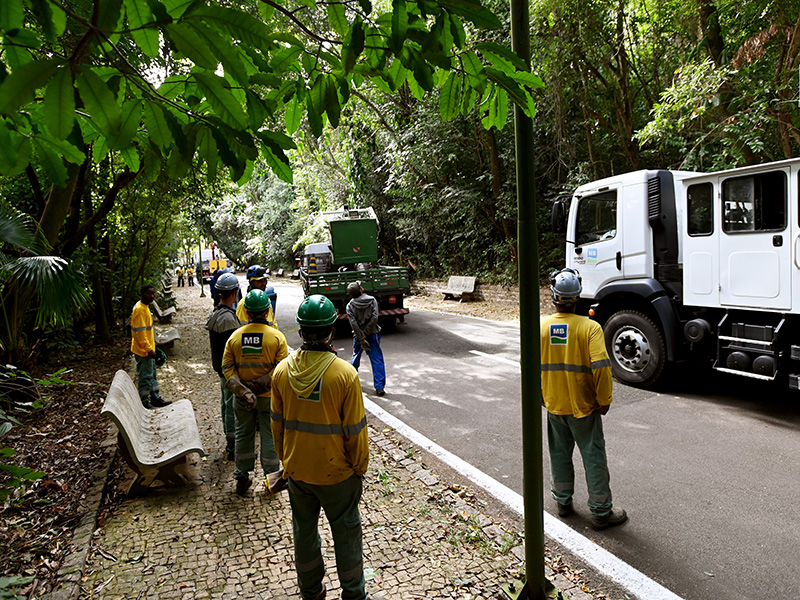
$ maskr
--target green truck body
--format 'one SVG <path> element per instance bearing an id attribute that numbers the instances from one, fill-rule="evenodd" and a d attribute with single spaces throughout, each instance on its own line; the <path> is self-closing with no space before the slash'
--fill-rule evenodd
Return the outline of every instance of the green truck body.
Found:
<path id="1" fill-rule="evenodd" d="M 313 244 L 306 248 L 300 273 L 301 281 L 305 295 L 321 294 L 331 299 L 339 312 L 341 319 L 346 319 L 345 308 L 350 299 L 346 292 L 349 283 L 359 281 L 367 294 L 374 296 L 378 302 L 382 322 L 402 320 L 409 311 L 403 304 L 404 296 L 410 292 L 408 268 L 377 265 L 378 255 L 378 221 L 372 208 L 351 210 L 345 209 L 326 214 L 331 238 L 331 244 Z"/>

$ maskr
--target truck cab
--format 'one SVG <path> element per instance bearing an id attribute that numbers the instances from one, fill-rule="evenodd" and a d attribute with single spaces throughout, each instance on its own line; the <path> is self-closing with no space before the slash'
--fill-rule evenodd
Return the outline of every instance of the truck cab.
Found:
<path id="1" fill-rule="evenodd" d="M 800 325 L 800 219 L 798 191 L 800 159 L 709 173 L 661 170 L 641 171 L 619 175 L 581 186 L 573 194 L 566 224 L 555 222 L 563 210 L 554 210 L 554 226 L 566 233 L 566 264 L 578 270 L 584 282 L 580 310 L 598 320 L 603 326 L 615 376 L 624 383 L 647 387 L 658 381 L 667 363 L 696 359 L 712 361 L 715 369 L 737 375 L 766 380 L 784 379 L 797 388 L 800 348 L 791 343 Z"/>

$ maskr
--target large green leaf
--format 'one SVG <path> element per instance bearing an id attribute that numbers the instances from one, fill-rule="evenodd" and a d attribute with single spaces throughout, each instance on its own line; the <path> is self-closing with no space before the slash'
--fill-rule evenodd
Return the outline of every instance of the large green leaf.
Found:
<path id="1" fill-rule="evenodd" d="M 68 172 L 61 155 L 50 145 L 43 142 L 41 137 L 33 138 L 33 145 L 40 162 L 44 170 L 52 182 L 59 187 L 64 187 L 68 178 Z"/>
<path id="2" fill-rule="evenodd" d="M 433 72 L 431 68 L 427 63 L 419 51 L 413 48 L 412 47 L 411 52 L 413 59 L 413 69 L 414 77 L 421 88 L 428 92 L 430 92 L 434 87 Z"/>
<path id="3" fill-rule="evenodd" d="M 440 90 L 440 114 L 444 120 L 451 120 L 460 112 L 461 98 L 462 78 L 454 72 L 450 72 Z"/>
<path id="4" fill-rule="evenodd" d="M 186 10 L 195 3 L 195 0 L 161 0 L 161 2 L 164 6 L 167 12 L 173 19 L 177 19 L 183 16 Z"/>
<path id="5" fill-rule="evenodd" d="M 262 147 L 262 155 L 265 161 L 276 175 L 282 180 L 290 184 L 293 183 L 293 172 L 290 163 L 284 153 L 276 154 L 272 147 L 266 145 Z"/>
<path id="6" fill-rule="evenodd" d="M 270 63 L 271 68 L 277 73 L 283 73 L 287 71 L 298 71 L 298 58 L 301 52 L 301 49 L 293 46 L 289 47 L 285 47 L 275 52 Z"/>
<path id="7" fill-rule="evenodd" d="M 326 101 L 326 109 L 325 111 L 331 124 L 334 128 L 338 127 L 341 114 L 341 106 L 338 91 L 337 83 L 332 75 L 326 75 L 327 83 L 325 87 Z"/>
<path id="8" fill-rule="evenodd" d="M 183 23 L 176 23 L 165 26 L 163 29 L 165 36 L 172 41 L 178 51 L 197 65 L 212 71 L 216 70 L 219 62 L 212 49 L 197 33 L 196 31 L 187 24 Z"/>
<path id="9" fill-rule="evenodd" d="M 529 66 L 514 52 L 509 48 L 503 45 L 493 42 L 483 42 L 476 45 L 476 48 L 488 57 L 493 62 L 494 66 L 508 73 L 515 71 L 513 70 L 527 71 Z"/>
<path id="10" fill-rule="evenodd" d="M 239 48 L 233 46 L 227 36 L 223 36 L 218 29 L 210 27 L 204 23 L 198 21 L 189 23 L 190 27 L 194 29 L 199 37 L 203 40 L 205 44 L 222 64 L 226 76 L 229 76 L 246 88 L 250 83 L 250 79 L 243 56 L 243 51 Z"/>
<path id="11" fill-rule="evenodd" d="M 208 127 L 201 127 L 197 135 L 197 148 L 199 157 L 205 161 L 207 165 L 207 177 L 209 182 L 213 181 L 216 177 L 219 157 L 216 141 L 212 133 Z"/>
<path id="12" fill-rule="evenodd" d="M 20 66 L 7 76 L 0 86 L 0 115 L 14 113 L 22 106 L 33 99 L 37 90 L 43 88 L 59 67 L 62 61 L 56 59 L 44 59 L 30 62 Z"/>
<path id="13" fill-rule="evenodd" d="M 311 127 L 312 133 L 315 137 L 319 137 L 322 135 L 323 127 L 323 121 L 320 112 L 316 109 L 312 100 L 311 94 L 306 95 L 306 107 L 309 125 Z"/>
<path id="14" fill-rule="evenodd" d="M 233 38 L 257 48 L 261 48 L 265 41 L 270 36 L 270 31 L 263 22 L 242 11 L 222 7 L 214 5 L 201 8 L 190 12 L 187 18 L 200 18 L 213 27 L 218 27 L 229 33 Z"/>
<path id="15" fill-rule="evenodd" d="M 486 81 L 483 64 L 477 54 L 471 51 L 468 51 L 461 54 L 459 58 L 467 77 L 467 83 L 474 89 L 481 93 L 485 90 L 486 85 Z"/>
<path id="16" fill-rule="evenodd" d="M 17 176 L 24 171 L 30 160 L 32 149 L 29 139 L 13 131 L 9 131 L 0 121 L 0 172 L 9 178 Z"/>
<path id="17" fill-rule="evenodd" d="M 124 0 L 131 35 L 138 46 L 146 55 L 152 58 L 159 56 L 159 30 L 154 27 L 146 27 L 146 25 L 154 21 L 154 17 L 149 5 L 141 0 Z"/>
<path id="18" fill-rule="evenodd" d="M 210 73 L 195 73 L 194 76 L 200 88 L 206 96 L 206 99 L 214 110 L 215 114 L 221 118 L 224 122 L 233 127 L 240 129 L 246 128 L 247 124 L 247 119 L 241 104 L 236 99 L 232 93 L 225 86 L 225 80 Z"/>
<path id="19" fill-rule="evenodd" d="M 346 37 L 342 55 L 342 60 L 344 68 L 347 73 L 351 72 L 364 48 L 365 40 L 365 36 L 363 22 L 360 16 L 354 20 L 353 24 Z"/>
<path id="20" fill-rule="evenodd" d="M 327 3 L 327 12 L 328 20 L 334 30 L 339 36 L 343 38 L 347 35 L 350 25 L 346 17 L 344 5 L 337 1 Z"/>
<path id="21" fill-rule="evenodd" d="M 150 138 L 160 149 L 167 150 L 173 145 L 174 141 L 170 128 L 167 122 L 161 105 L 155 102 L 147 101 L 144 105 L 144 109 L 143 113 L 145 125 Z"/>
<path id="22" fill-rule="evenodd" d="M 107 84 L 95 73 L 91 69 L 86 69 L 79 76 L 77 80 L 77 86 L 85 107 L 96 125 L 106 137 L 118 135 L 121 123 L 121 111 L 116 98 Z"/>
<path id="23" fill-rule="evenodd" d="M 107 142 L 110 148 L 114 150 L 121 150 L 129 148 L 141 122 L 143 110 L 141 101 L 137 99 L 129 99 L 124 104 L 121 111 L 121 125 L 117 134 L 107 138 Z"/>
<path id="24" fill-rule="evenodd" d="M 526 115 L 532 118 L 535 116 L 534 109 L 534 104 L 529 93 L 513 79 L 504 73 L 496 69 L 490 67 L 486 69 L 487 76 L 494 81 L 507 93 L 509 98 L 516 104 L 522 108 Z"/>
<path id="25" fill-rule="evenodd" d="M 120 155 L 125 163 L 131 171 L 136 172 L 139 170 L 141 162 L 140 159 L 139 154 L 136 148 L 132 146 L 125 149 L 120 152 Z"/>
<path id="26" fill-rule="evenodd" d="M 122 19 L 122 0 L 104 0 L 96 4 L 97 8 L 97 26 L 102 30 L 109 32 L 119 30 L 119 25 Z"/>
<path id="27" fill-rule="evenodd" d="M 499 19 L 494 13 L 482 6 L 478 2 L 467 0 L 438 0 L 438 4 L 450 12 L 465 18 L 480 28 L 491 29 L 498 29 L 502 28 L 502 24 Z"/>
<path id="28" fill-rule="evenodd" d="M 75 164 L 81 164 L 86 158 L 83 152 L 67 141 L 58 139 L 54 137 L 42 134 L 34 136 L 33 141 L 37 148 L 43 147 L 47 147 L 49 151 L 59 155 L 66 161 Z"/>
<path id="29" fill-rule="evenodd" d="M 24 19 L 23 3 L 22 0 L 2 0 L 0 3 L 0 30 L 5 31 L 9 31 L 22 28 Z"/>
<path id="30" fill-rule="evenodd" d="M 46 88 L 44 100 L 44 123 L 52 134 L 57 137 L 63 139 L 69 135 L 74 125 L 75 119 L 75 110 L 74 87 L 70 69 L 65 66 L 56 71 Z"/>
<path id="31" fill-rule="evenodd" d="M 395 54 L 399 53 L 405 41 L 408 30 L 409 19 L 407 9 L 406 0 L 393 0 L 393 5 L 391 27 L 391 47 Z"/>
<path id="32" fill-rule="evenodd" d="M 47 0 L 29 0 L 31 11 L 35 17 L 40 27 L 43 37 L 50 42 L 54 42 L 59 34 L 63 33 L 63 28 L 59 33 L 54 19 L 54 9 Z M 59 7 L 55 11 L 63 16 L 63 12 Z M 5 1 L 0 3 L 4 5 Z"/>
<path id="33" fill-rule="evenodd" d="M 294 134 L 298 129 L 300 125 L 303 113 L 304 107 L 299 98 L 296 95 L 286 106 L 284 118 L 286 127 L 289 134 Z"/>
<path id="34" fill-rule="evenodd" d="M 466 43 L 466 33 L 460 18 L 454 14 L 449 14 L 450 24 L 450 33 L 457 48 L 462 49 Z"/>

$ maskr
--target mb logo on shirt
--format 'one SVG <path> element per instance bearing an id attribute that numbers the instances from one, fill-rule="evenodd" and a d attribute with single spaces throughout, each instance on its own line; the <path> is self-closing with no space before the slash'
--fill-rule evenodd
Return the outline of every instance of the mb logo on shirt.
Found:
<path id="1" fill-rule="evenodd" d="M 251 334 L 246 334 L 242 336 L 242 355 L 255 354 L 262 354 L 262 338 L 263 334 L 259 333 L 253 333 Z"/>
<path id="2" fill-rule="evenodd" d="M 550 324 L 550 341 L 551 345 L 567 345 L 568 328 L 568 324 Z"/>

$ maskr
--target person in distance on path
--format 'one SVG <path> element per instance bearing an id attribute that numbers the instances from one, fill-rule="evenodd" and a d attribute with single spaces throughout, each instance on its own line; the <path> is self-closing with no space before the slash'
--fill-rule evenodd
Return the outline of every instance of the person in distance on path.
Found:
<path id="1" fill-rule="evenodd" d="M 588 318 L 574 314 L 583 287 L 578 272 L 568 268 L 554 273 L 551 277 L 551 293 L 557 314 L 541 317 L 541 360 L 543 404 L 547 410 L 548 445 L 551 465 L 551 491 L 561 518 L 573 513 L 574 469 L 572 457 L 576 443 L 584 463 L 593 526 L 597 529 L 604 529 L 624 523 L 628 519 L 625 510 L 612 508 L 612 498 L 602 422 L 602 416 L 607 414 L 612 400 L 611 362 L 608 356 L 601 326 Z"/>
<path id="2" fill-rule="evenodd" d="M 152 284 L 146 283 L 140 287 L 140 301 L 134 306 L 130 320 L 132 340 L 131 345 L 131 351 L 135 356 L 137 371 L 137 386 L 143 406 L 148 409 L 159 408 L 172 404 L 160 396 L 159 386 L 156 375 L 156 352 L 153 319 L 149 306 L 154 302 L 156 294 L 155 288 Z"/>
<path id="3" fill-rule="evenodd" d="M 365 293 L 360 282 L 351 282 L 347 288 L 347 293 L 352 298 L 346 308 L 346 313 L 352 328 L 354 337 L 353 350 L 351 364 L 358 370 L 363 351 L 367 352 L 371 362 L 375 392 L 379 396 L 384 396 L 386 379 L 384 357 L 380 346 L 381 338 L 380 333 L 381 329 L 378 324 L 379 312 L 378 302 L 375 298 Z"/>

